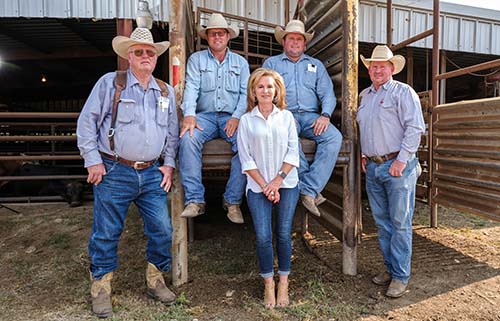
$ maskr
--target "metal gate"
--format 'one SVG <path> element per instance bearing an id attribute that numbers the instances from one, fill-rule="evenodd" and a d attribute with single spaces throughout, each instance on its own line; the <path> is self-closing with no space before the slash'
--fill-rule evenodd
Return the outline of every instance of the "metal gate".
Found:
<path id="1" fill-rule="evenodd" d="M 440 105 L 433 108 L 432 117 L 433 126 L 432 141 L 433 158 L 432 167 L 431 203 L 433 207 L 433 211 L 437 211 L 437 205 L 443 205 L 482 216 L 489 219 L 500 221 L 500 98 L 491 98 Z"/>

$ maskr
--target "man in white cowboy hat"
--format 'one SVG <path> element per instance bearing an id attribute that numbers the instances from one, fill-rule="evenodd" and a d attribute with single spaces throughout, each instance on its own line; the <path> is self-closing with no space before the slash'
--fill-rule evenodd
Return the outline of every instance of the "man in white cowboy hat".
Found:
<path id="1" fill-rule="evenodd" d="M 185 208 L 181 215 L 183 217 L 195 217 L 205 212 L 204 187 L 202 183 L 202 155 L 203 145 L 210 140 L 220 137 L 231 143 L 234 156 L 232 157 L 230 175 L 223 198 L 223 207 L 227 209 L 227 217 L 234 223 L 244 223 L 240 207 L 246 183 L 246 177 L 242 172 L 237 150 L 236 133 L 240 117 L 246 112 L 246 91 L 249 74 L 249 65 L 245 59 L 228 48 L 229 40 L 238 36 L 239 28 L 228 24 L 222 14 L 214 13 L 209 19 L 206 27 L 199 28 L 198 35 L 207 41 L 209 48 L 192 54 L 187 62 L 185 89 L 181 108 L 184 116 L 179 150 L 181 179 L 185 195 Z"/>
<path id="2" fill-rule="evenodd" d="M 128 60 L 130 68 L 121 75 L 126 75 L 121 92 L 115 99 L 115 79 L 119 73 L 109 72 L 99 79 L 89 96 L 79 116 L 77 128 L 78 146 L 88 172 L 87 181 L 94 185 L 94 219 L 89 242 L 92 305 L 93 311 L 100 318 L 112 316 L 112 307 L 110 298 L 112 273 L 118 266 L 117 248 L 129 206 L 134 201 L 144 222 L 144 231 L 148 239 L 146 252 L 147 262 L 146 275 L 148 295 L 166 304 L 174 304 L 176 297 L 166 286 L 161 272 L 170 271 L 171 259 L 170 253 L 172 229 L 167 203 L 167 193 L 170 189 L 178 146 L 179 129 L 173 88 L 152 76 L 158 57 L 168 49 L 169 41 L 154 43 L 151 32 L 145 28 L 136 28 L 130 37 L 118 36 L 112 40 L 113 50 L 121 57 Z M 112 106 L 116 100 L 116 109 Z"/>
<path id="3" fill-rule="evenodd" d="M 393 80 L 392 76 L 398 73 L 404 68 L 405 58 L 399 55 L 394 56 L 390 49 L 384 45 L 378 45 L 373 51 L 371 58 L 366 58 L 361 55 L 361 60 L 368 70 L 372 85 L 361 92 L 357 118 L 359 126 L 362 156 L 362 169 L 366 174 L 366 188 L 373 217 L 378 228 L 378 236 L 386 270 L 371 279 L 376 285 L 389 285 L 385 295 L 395 298 L 404 295 L 410 276 L 412 245 L 412 221 L 415 198 L 416 181 L 420 173 L 420 168 L 416 154 L 422 134 L 426 131 L 418 94 L 406 84 Z"/>
<path id="4" fill-rule="evenodd" d="M 317 216 L 321 215 L 317 206 L 326 200 L 320 193 L 328 182 L 332 173 L 341 147 L 342 135 L 330 122 L 336 103 L 332 81 L 321 61 L 304 53 L 307 43 L 312 40 L 314 33 L 307 33 L 301 20 L 291 20 L 284 29 L 276 26 L 275 33 L 276 40 L 283 45 L 284 53 L 269 58 L 264 62 L 263 67 L 274 69 L 283 76 L 286 87 L 286 93 L 287 109 L 292 112 L 297 122 L 298 136 L 316 141 L 317 146 L 314 161 L 310 165 L 300 148 L 299 186 L 301 202 L 308 211 Z"/>

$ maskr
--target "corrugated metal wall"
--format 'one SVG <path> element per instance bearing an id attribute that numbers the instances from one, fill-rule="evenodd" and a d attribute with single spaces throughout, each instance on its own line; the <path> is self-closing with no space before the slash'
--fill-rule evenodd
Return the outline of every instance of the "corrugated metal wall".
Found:
<path id="1" fill-rule="evenodd" d="M 102 19 L 125 18 L 134 18 L 137 7 L 138 0 L 0 0 L 0 17 L 36 17 L 40 18 L 44 17 L 61 18 L 91 18 Z M 193 0 L 193 5 L 194 9 L 198 6 L 259 20 L 282 25 L 285 25 L 285 0 Z M 147 0 L 154 17 L 154 21 L 168 21 L 169 17 L 169 0 Z M 297 0 L 289 0 L 290 14 L 292 17 L 297 1 Z"/>
<path id="2" fill-rule="evenodd" d="M 60 18 L 88 18 L 103 19 L 126 18 L 135 18 L 138 2 L 137 0 L 0 0 L 0 17 L 24 17 L 41 18 L 45 17 Z M 169 15 L 169 10 L 168 1 L 164 0 L 147 0 L 155 21 L 168 21 Z"/>
<path id="3" fill-rule="evenodd" d="M 285 0 L 194 0 L 193 2 L 198 6 L 228 13 L 253 19 L 267 22 L 281 25 L 285 25 Z M 290 17 L 292 17 L 296 6 L 297 0 L 289 0 Z"/>
<path id="4" fill-rule="evenodd" d="M 476 13 L 481 13 L 485 10 L 470 7 L 468 12 L 464 6 L 461 6 L 463 14 L 445 12 L 446 7 L 441 9 L 441 23 L 440 48 L 447 50 L 479 53 L 486 54 L 500 55 L 500 10 L 496 19 L 491 19 L 489 14 L 482 14 L 488 18 L 473 15 Z M 393 4 L 393 42 L 398 43 L 431 28 L 432 24 L 432 10 L 428 8 L 418 8 Z M 386 43 L 386 0 L 378 1 L 370 1 L 362 0 L 360 4 L 359 17 L 359 41 L 365 42 Z M 432 48 L 432 37 L 428 37 L 413 44 L 412 46 L 419 47 Z M 460 6 L 453 6 L 459 9 Z"/>

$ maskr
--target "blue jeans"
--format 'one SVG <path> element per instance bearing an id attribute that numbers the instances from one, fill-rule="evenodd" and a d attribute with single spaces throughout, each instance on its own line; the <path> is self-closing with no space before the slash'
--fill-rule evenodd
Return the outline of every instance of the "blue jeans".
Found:
<path id="1" fill-rule="evenodd" d="M 205 143 L 216 138 L 220 137 L 231 143 L 232 147 L 233 156 L 231 160 L 231 166 L 229 179 L 227 183 L 224 198 L 229 204 L 240 204 L 246 187 L 246 176 L 242 173 L 240 160 L 237 154 L 237 131 L 232 137 L 228 137 L 224 131 L 227 121 L 231 119 L 231 114 L 223 112 L 212 112 L 210 113 L 200 113 L 196 114 L 196 120 L 203 130 L 195 129 L 192 138 L 187 131 L 183 136 L 180 141 L 179 157 L 181 181 L 184 189 L 185 199 L 185 205 L 192 203 L 205 203 L 204 198 L 205 189 L 202 183 L 202 151 Z"/>
<path id="2" fill-rule="evenodd" d="M 172 227 L 167 206 L 167 194 L 160 186 L 163 175 L 158 169 L 159 163 L 142 170 L 135 170 L 131 167 L 114 161 L 103 159 L 107 173 L 100 184 L 94 186 L 94 219 L 89 244 L 90 268 L 93 278 L 99 279 L 107 273 L 115 270 L 118 266 L 117 246 L 124 227 L 125 219 L 130 205 L 133 201 L 138 209 L 144 223 L 144 232 L 148 239 L 146 253 L 147 261 L 153 264 L 161 271 L 169 271 L 171 263 L 171 249 Z"/>
<path id="3" fill-rule="evenodd" d="M 305 156 L 300 143 L 299 145 L 300 165 L 298 172 L 300 181 L 299 184 L 300 194 L 314 197 L 322 191 L 328 182 L 335 166 L 342 142 L 342 136 L 335 126 L 330 124 L 325 132 L 320 135 L 314 135 L 314 131 L 311 126 L 320 115 L 312 112 L 294 112 L 293 114 L 297 122 L 297 132 L 299 137 L 314 140 L 316 144 L 316 151 L 313 162 L 310 165 Z"/>
<path id="4" fill-rule="evenodd" d="M 263 193 L 255 193 L 248 189 L 247 197 L 247 201 L 251 214 L 256 235 L 256 250 L 260 268 L 260 275 L 264 278 L 272 277 L 274 274 L 273 262 L 274 262 L 272 225 L 272 213 L 273 205 Z M 282 188 L 279 190 L 280 196 L 280 202 L 275 205 L 275 224 L 276 242 L 278 261 L 278 275 L 288 275 L 290 271 L 292 248 L 291 230 L 294 216 L 299 194 L 298 186 L 293 188 Z"/>
<path id="5" fill-rule="evenodd" d="M 406 284 L 410 278 L 411 266 L 412 244 L 412 223 L 415 201 L 415 194 L 417 175 L 417 168 L 418 158 L 413 158 L 408 161 L 401 177 L 394 177 L 389 174 L 389 169 L 394 160 L 390 160 L 381 164 L 377 164 L 371 161 L 367 161 L 366 172 L 366 188 L 372 213 L 376 224 L 378 228 L 378 237 L 386 268 L 393 278 L 401 281 Z"/>

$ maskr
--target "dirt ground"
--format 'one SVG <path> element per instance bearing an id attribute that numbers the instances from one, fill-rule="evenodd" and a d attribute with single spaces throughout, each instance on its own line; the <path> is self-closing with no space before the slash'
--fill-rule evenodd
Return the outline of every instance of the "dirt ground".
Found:
<path id="1" fill-rule="evenodd" d="M 297 229 L 301 222 L 298 218 L 294 234 L 294 249 L 290 290 L 292 305 L 285 309 L 266 310 L 261 306 L 262 290 L 254 249 L 254 235 L 249 215 L 245 212 L 246 224 L 239 226 L 229 223 L 216 203 L 211 205 L 206 216 L 196 219 L 195 230 L 196 240 L 189 245 L 190 282 L 174 290 L 180 296 L 175 306 L 165 307 L 148 299 L 145 294 L 144 274 L 145 266 L 145 239 L 140 218 L 135 208 L 131 209 L 119 247 L 120 265 L 113 281 L 114 320 L 355 320 L 490 320 L 500 320 L 500 224 L 487 221 L 444 208 L 439 209 L 440 228 L 427 228 L 429 209 L 420 203 L 415 214 L 413 268 L 408 294 L 399 299 L 388 299 L 383 295 L 384 289 L 371 283 L 370 278 L 384 268 L 369 210 L 365 205 L 363 241 L 358 248 L 358 275 L 354 277 L 341 274 L 341 244 L 319 225 L 313 222 L 311 229 L 314 236 L 314 254 L 307 250 Z M 92 220 L 92 203 L 76 208 L 70 208 L 65 204 L 7 205 L 20 213 L 15 213 L 5 208 L 0 208 L 0 320 L 95 320 L 90 312 L 87 243 Z"/>

